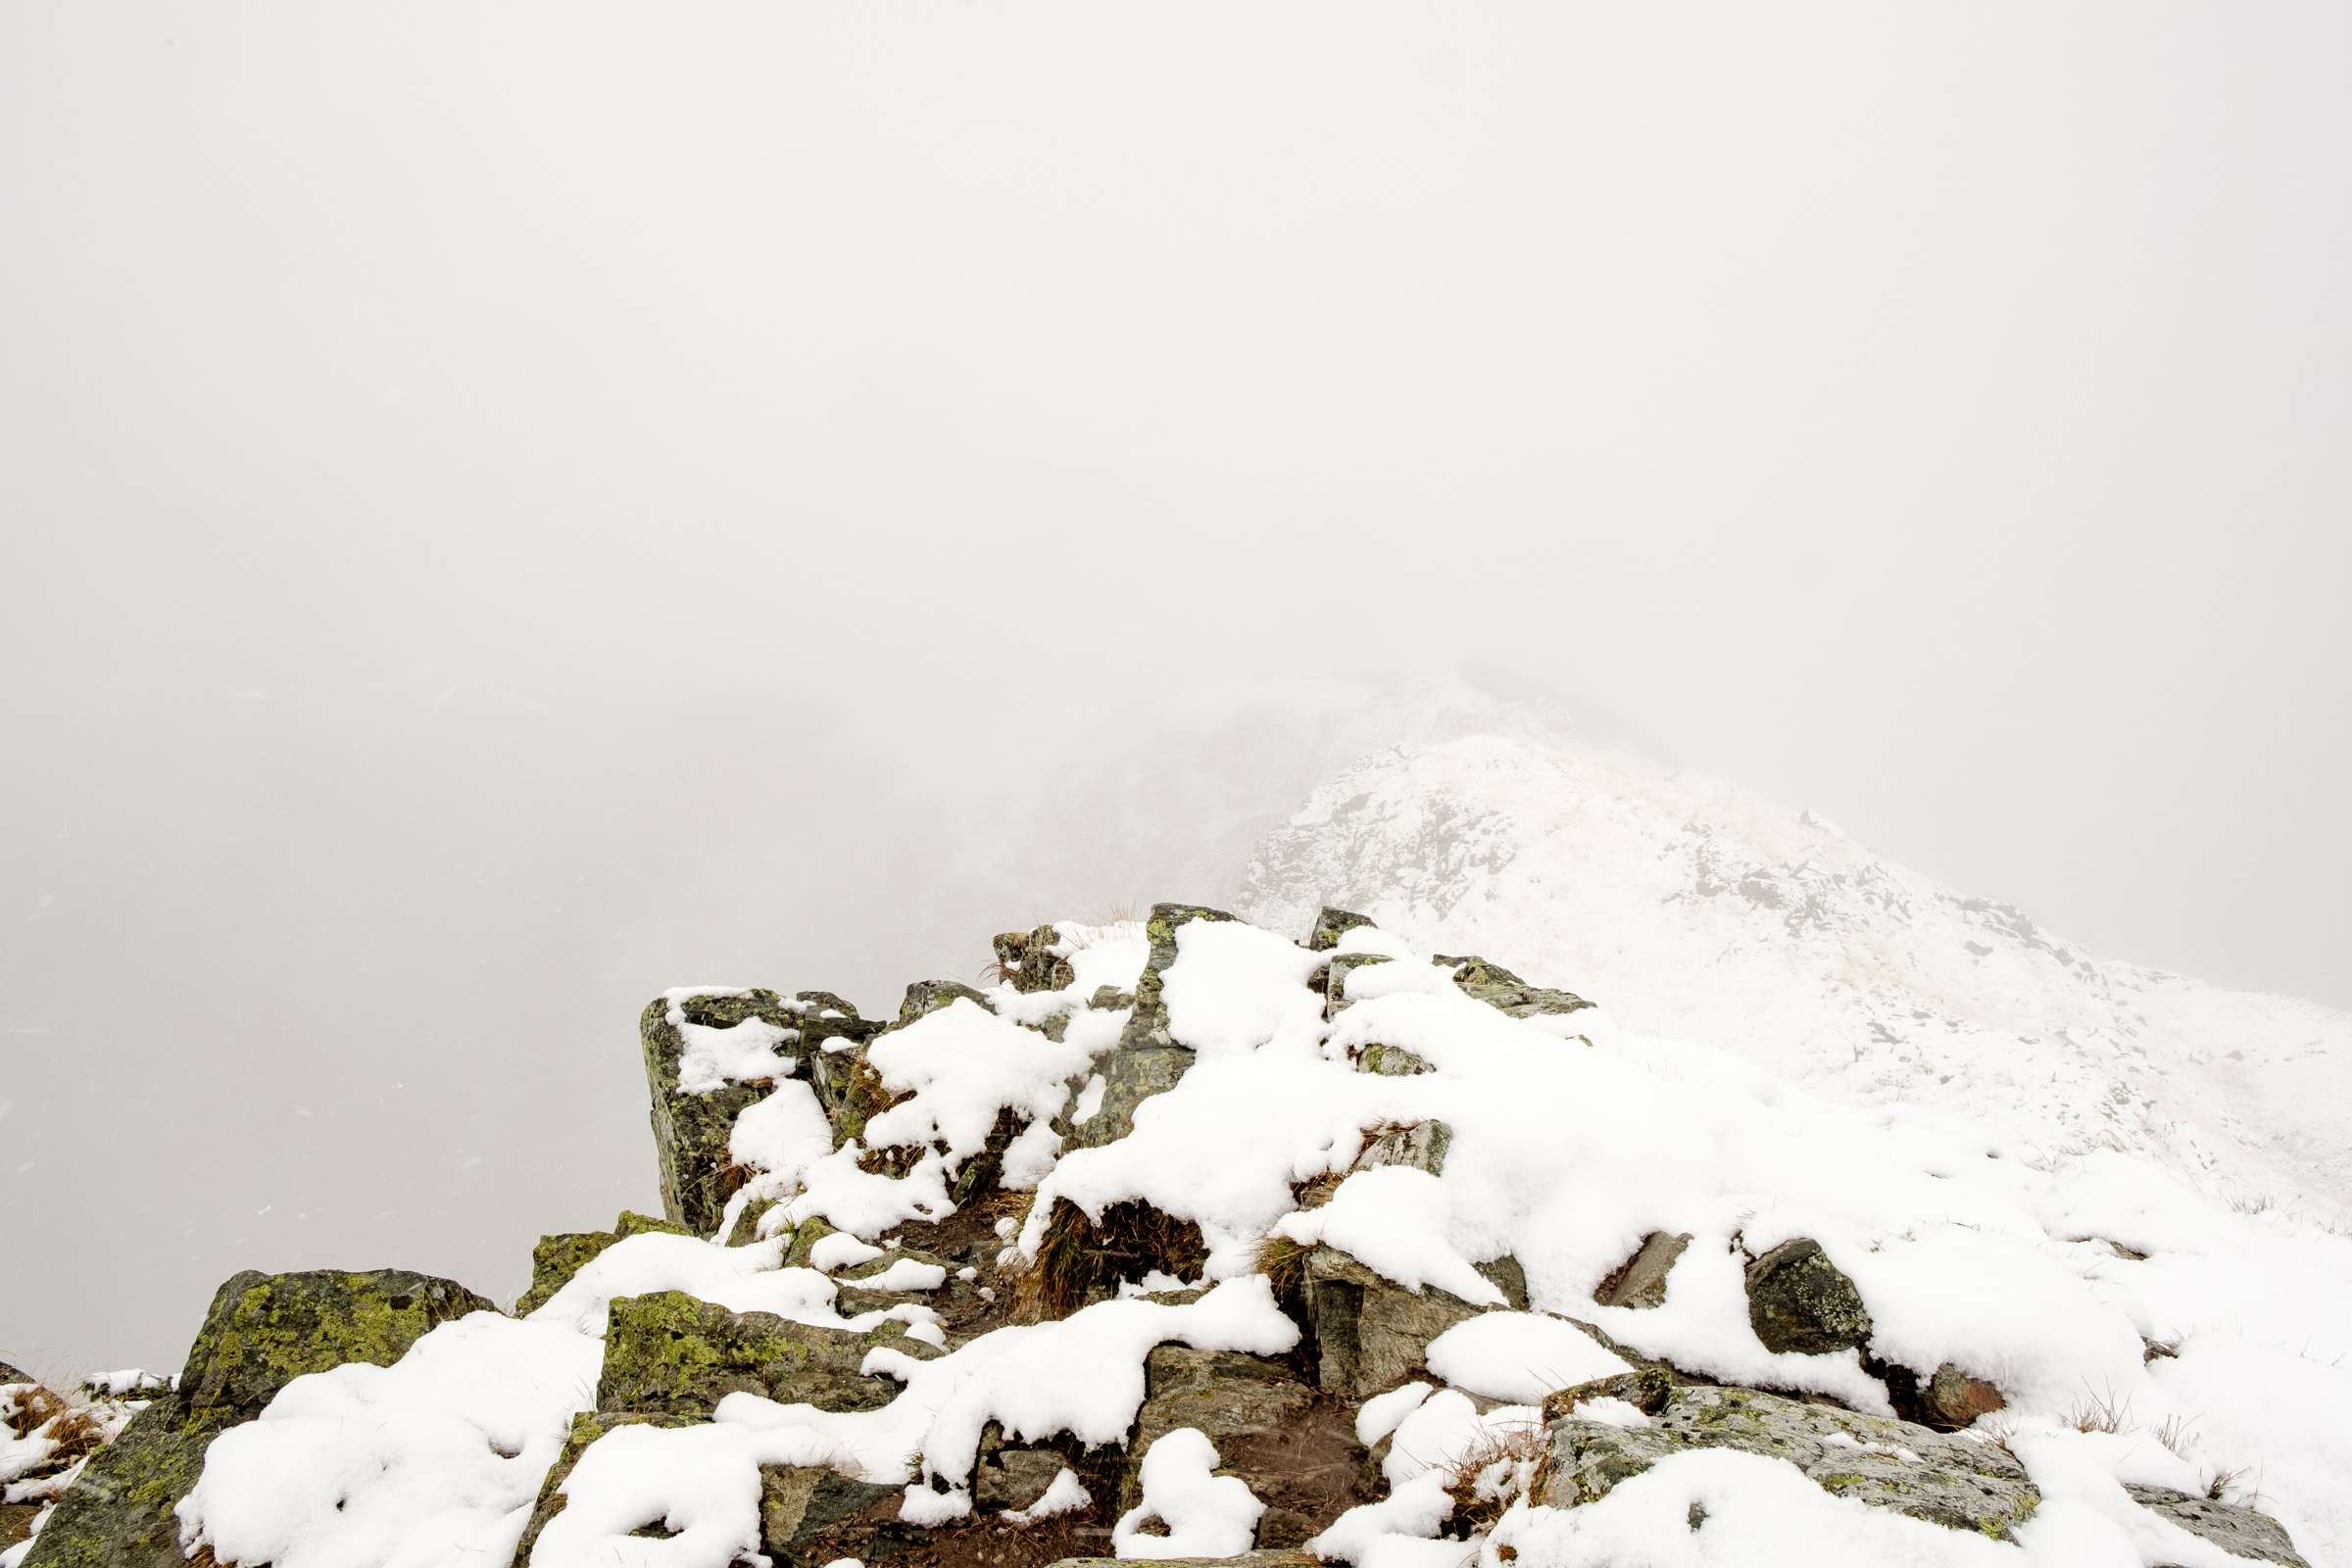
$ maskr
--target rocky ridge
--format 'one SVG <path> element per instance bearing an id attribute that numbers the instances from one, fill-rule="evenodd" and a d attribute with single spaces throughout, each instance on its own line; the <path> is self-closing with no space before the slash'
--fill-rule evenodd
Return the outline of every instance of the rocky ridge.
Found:
<path id="1" fill-rule="evenodd" d="M 1906 1336 L 1912 1288 L 1826 1221 L 1819 1237 L 1707 1209 L 1599 1228 L 1589 1267 L 1464 1217 L 1399 1221 L 1491 1176 L 1513 1133 L 1481 1126 L 1459 1086 L 1494 1052 L 1575 1075 L 1616 1074 L 1624 1046 L 1601 1008 L 1477 956 L 1419 956 L 1363 916 L 1324 907 L 1297 943 L 1200 906 L 1161 904 L 1142 923 L 1000 935 L 992 985 L 920 981 L 886 1022 L 826 992 L 694 988 L 658 997 L 639 1019 L 663 1216 L 543 1238 L 513 1314 L 451 1282 L 396 1271 L 238 1276 L 220 1289 L 175 1384 L 107 1413 L 0 1568 L 214 1561 L 245 1568 L 446 1561 L 586 1564 L 642 1536 L 666 1539 L 669 1562 L 1044 1563 L 1112 1556 L 1361 1562 L 1412 1543 L 1495 1563 L 1577 1560 L 1559 1533 L 1694 1471 L 1690 1456 L 1737 1454 L 1918 1532 L 1933 1551 L 2034 1551 L 2046 1483 L 2082 1456 L 2021 1361 L 1928 1359 Z M 2224 1472 L 2180 1461 L 2099 1476 L 2132 1511 L 2116 1526 L 2152 1562 L 2306 1561 Z M 1265 1108 L 1318 1126 L 1315 1160 L 1282 1155 L 1272 1200 L 1207 1167 L 1169 1172 L 1155 1151 L 1184 1141 L 1186 1114 L 1240 1116 L 1251 1072 L 1281 1067 L 1329 1102 Z M 18 1446 L 47 1442 L 64 1416 L 21 1383 L 0 1393 Z M 341 1399 L 382 1413 L 388 1431 L 346 1462 L 306 1421 L 350 1424 Z M 450 1385 L 543 1360 L 547 1374 L 497 1398 Z M 293 1452 L 325 1453 L 311 1494 L 286 1469 Z M 2133 1363 L 2178 1352 L 2128 1335 Z M 347 1517 L 377 1519 L 372 1536 L 330 1534 Z M 1533 1109 L 1567 1114 L 1534 1079 Z M 1074 1360 L 1085 1392 L 1055 1395 Z M 1684 1527 L 1716 1529 L 1693 1500 Z"/>

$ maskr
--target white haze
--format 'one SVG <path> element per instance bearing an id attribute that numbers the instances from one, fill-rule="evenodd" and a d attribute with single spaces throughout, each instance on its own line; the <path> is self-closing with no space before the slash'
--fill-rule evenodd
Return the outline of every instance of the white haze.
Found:
<path id="1" fill-rule="evenodd" d="M 513 1292 L 532 1238 L 654 1201 L 633 1014 L 662 985 L 732 980 L 842 989 L 871 1011 L 923 972 L 975 968 L 995 928 L 1216 890 L 1193 882 L 1375 731 L 1361 705 L 1383 680 L 1479 666 L 1685 761 L 1831 815 L 1860 840 L 1957 888 L 2011 900 L 2093 950 L 2241 985 L 2352 1004 L 2349 757 L 2352 268 L 2352 15 L 2325 4 L 1587 8 L 1544 5 L 408 5 L 20 0 L 0 16 L 0 1354 L 45 1371 L 178 1360 L 212 1286 L 236 1268 L 404 1263 Z"/>

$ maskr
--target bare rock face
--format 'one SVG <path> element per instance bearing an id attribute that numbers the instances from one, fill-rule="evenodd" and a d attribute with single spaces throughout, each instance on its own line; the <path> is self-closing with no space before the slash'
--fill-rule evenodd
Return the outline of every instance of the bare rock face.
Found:
<path id="1" fill-rule="evenodd" d="M 1833 1264 L 1815 1241 L 1801 1237 L 1783 1244 L 1750 1262 L 1745 1273 L 1751 1326 L 1766 1348 L 1777 1352 L 1823 1353 L 1867 1347 L 1873 1332 L 1873 1321 L 1852 1281 Z"/>
<path id="2" fill-rule="evenodd" d="M 1547 1402 L 1549 1459 L 1535 1490 L 1537 1502 L 1565 1508 L 1592 1502 L 1669 1455 L 1696 1447 L 1727 1447 L 1785 1460 L 1838 1496 L 2003 1541 L 2033 1513 L 2040 1497 L 2022 1466 L 2001 1447 L 1935 1432 L 1921 1425 L 1733 1388 L 1690 1384 L 1668 1390 L 1645 1426 L 1624 1427 L 1577 1418 L 1573 1406 L 1587 1394 L 1616 1393 L 1624 1378 L 1554 1395 Z"/>
<path id="3" fill-rule="evenodd" d="M 1645 1237 L 1640 1249 L 1593 1292 L 1595 1301 L 1600 1305 L 1646 1309 L 1663 1305 L 1670 1270 L 1693 1239 L 1690 1234 L 1651 1233 Z"/>

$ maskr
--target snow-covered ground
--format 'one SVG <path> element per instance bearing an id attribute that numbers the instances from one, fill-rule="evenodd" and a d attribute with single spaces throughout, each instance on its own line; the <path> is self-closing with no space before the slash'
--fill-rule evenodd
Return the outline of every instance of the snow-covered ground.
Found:
<path id="1" fill-rule="evenodd" d="M 1360 910 L 1437 953 L 1482 953 L 1602 1003 L 1630 1027 L 1720 1046 L 1828 1100 L 1864 1106 L 1932 1108 L 1976 1122 L 2015 1157 L 2036 1159 L 2102 1148 L 2130 1152 L 2170 1169 L 2219 1202 L 2251 1210 L 2284 1209 L 2338 1226 L 2352 1220 L 2352 1015 L 2295 999 L 2232 992 L 2088 954 L 2007 905 L 1958 894 L 1872 853 L 1818 816 L 1786 809 L 1716 779 L 1675 770 L 1496 712 L 1489 733 L 1384 749 L 1336 773 L 1255 850 L 1236 907 L 1275 929 L 1299 929 L 1323 902 Z"/>

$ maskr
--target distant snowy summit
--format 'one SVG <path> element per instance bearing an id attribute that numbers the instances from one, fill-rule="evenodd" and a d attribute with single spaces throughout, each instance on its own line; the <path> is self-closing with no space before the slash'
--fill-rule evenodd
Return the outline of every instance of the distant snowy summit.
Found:
<path id="1" fill-rule="evenodd" d="M 1809 1568 L 2352 1565 L 2352 1244 L 2284 1209 L 2240 1213 L 2118 1148 L 2024 1150 L 1992 1120 L 1850 1106 L 1717 1047 L 1640 1032 L 1584 977 L 1415 940 L 1360 912 L 1321 906 L 1286 930 L 1173 902 L 1136 919 L 1003 932 L 986 981 L 918 980 L 886 1021 L 824 990 L 692 984 L 657 995 L 638 1020 L 662 1214 L 540 1240 L 527 1293 L 504 1310 L 457 1283 L 390 1270 L 236 1276 L 220 1289 L 176 1381 L 119 1377 L 68 1399 L 0 1367 L 0 1481 L 34 1486 L 0 1568 L 719 1567 L 858 1561 L 868 1568 L 1245 1559 L 1254 1568 L 1626 1568 L 1626 1564 L 1805 1563 Z M 1427 815 L 1429 853 L 1453 857 L 1454 825 Z"/>
<path id="2" fill-rule="evenodd" d="M 2026 1158 L 2111 1148 L 2148 1156 L 2230 1203 L 2306 1209 L 2338 1225 L 2352 1220 L 2352 1015 L 2292 999 L 2229 991 L 2090 955 L 2004 904 L 1962 896 L 1870 852 L 1816 815 L 1788 810 L 1716 780 L 1571 739 L 1543 723 L 1494 709 L 1489 732 L 1384 748 L 1338 771 L 1257 845 L 1240 884 L 1237 907 L 1278 929 L 1298 926 L 1323 900 L 1346 904 L 1431 950 L 1510 953 L 1531 972 L 1567 976 L 1632 1027 L 1722 1046 L 1811 1089 L 1862 1106 L 1926 1108 L 1982 1119 Z"/>

